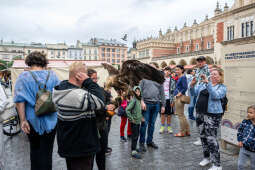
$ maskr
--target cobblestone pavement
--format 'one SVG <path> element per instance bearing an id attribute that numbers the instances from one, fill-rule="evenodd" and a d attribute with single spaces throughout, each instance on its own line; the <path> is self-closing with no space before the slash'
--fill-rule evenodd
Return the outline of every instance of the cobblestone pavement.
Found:
<path id="1" fill-rule="evenodd" d="M 209 168 L 209 166 L 202 168 L 197 164 L 202 160 L 202 153 L 201 146 L 194 146 L 193 143 L 198 137 L 196 130 L 194 121 L 190 121 L 192 131 L 191 137 L 177 138 L 172 136 L 174 134 L 159 134 L 160 121 L 158 116 L 154 136 L 154 142 L 159 145 L 159 150 L 154 150 L 150 149 L 144 154 L 142 160 L 135 160 L 130 157 L 130 141 L 124 143 L 120 143 L 119 136 L 119 131 L 120 119 L 118 116 L 114 116 L 113 118 L 109 142 L 109 146 L 112 147 L 113 151 L 111 155 L 107 156 L 107 169 L 110 170 L 205 170 Z M 12 138 L 9 138 L 0 134 L 0 162 L 4 166 L 3 170 L 30 170 L 29 157 L 29 147 L 27 137 L 22 133 Z M 223 170 L 235 170 L 237 166 L 237 155 L 234 156 L 221 153 L 221 157 Z M 53 170 L 66 170 L 65 161 L 57 155 L 57 144 L 55 143 L 53 159 Z M 173 116 L 173 127 L 174 133 L 178 131 L 177 117 Z M 94 169 L 98 169 L 95 166 Z"/>

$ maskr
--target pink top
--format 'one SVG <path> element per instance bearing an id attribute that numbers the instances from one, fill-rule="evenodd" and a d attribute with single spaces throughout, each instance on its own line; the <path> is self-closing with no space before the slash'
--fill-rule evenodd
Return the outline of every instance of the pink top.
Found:
<path id="1" fill-rule="evenodd" d="M 123 100 L 121 104 L 121 105 L 123 108 L 124 110 L 127 106 L 127 100 Z"/>

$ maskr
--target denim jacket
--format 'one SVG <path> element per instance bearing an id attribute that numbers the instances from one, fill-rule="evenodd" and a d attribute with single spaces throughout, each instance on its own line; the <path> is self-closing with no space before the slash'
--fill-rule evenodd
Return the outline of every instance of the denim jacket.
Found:
<path id="1" fill-rule="evenodd" d="M 252 120 L 245 120 L 247 119 L 243 120 L 238 130 L 237 137 L 238 142 L 242 142 L 245 149 L 249 150 L 250 151 L 255 152 L 255 125 L 250 121 Z"/>
<path id="2" fill-rule="evenodd" d="M 194 87 L 190 88 L 191 95 L 195 96 L 199 96 L 199 94 L 202 90 L 207 89 L 209 93 L 208 106 L 208 113 L 215 114 L 221 114 L 223 113 L 223 109 L 221 104 L 221 100 L 219 100 L 225 97 L 227 90 L 226 86 L 222 84 L 218 84 L 215 86 L 213 86 L 211 82 L 208 83 L 201 83 L 198 85 Z"/>

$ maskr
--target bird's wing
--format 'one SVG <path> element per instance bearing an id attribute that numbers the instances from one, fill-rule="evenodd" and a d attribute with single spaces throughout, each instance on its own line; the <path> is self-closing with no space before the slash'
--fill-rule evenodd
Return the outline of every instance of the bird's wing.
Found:
<path id="1" fill-rule="evenodd" d="M 116 68 L 111 65 L 106 63 L 102 63 L 103 67 L 107 70 L 110 76 L 114 75 L 118 75 L 119 73 L 119 72 Z"/>
<path id="2" fill-rule="evenodd" d="M 126 60 L 122 65 L 122 67 L 120 71 L 120 75 L 119 76 L 122 82 L 126 83 L 130 86 L 132 87 L 136 85 L 139 85 L 140 80 L 145 79 L 151 80 L 163 85 L 164 79 L 165 81 L 163 73 L 153 67 L 148 64 L 143 63 L 137 60 Z"/>

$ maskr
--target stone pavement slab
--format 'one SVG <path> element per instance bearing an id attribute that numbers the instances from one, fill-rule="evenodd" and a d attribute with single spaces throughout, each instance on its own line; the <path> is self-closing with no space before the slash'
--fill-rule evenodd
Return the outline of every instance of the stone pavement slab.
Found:
<path id="1" fill-rule="evenodd" d="M 131 141 L 124 143 L 120 143 L 119 134 L 120 119 L 118 116 L 114 116 L 112 120 L 112 125 L 109 138 L 109 146 L 112 147 L 113 151 L 111 155 L 107 156 L 107 169 L 110 170 L 207 170 L 209 166 L 202 168 L 198 164 L 203 158 L 201 146 L 196 146 L 192 144 L 198 137 L 196 130 L 194 121 L 190 121 L 191 131 L 191 137 L 176 138 L 171 134 L 163 133 L 165 134 L 159 134 L 160 122 L 159 116 L 156 123 L 154 135 L 154 142 L 159 145 L 159 150 L 154 150 L 149 148 L 147 152 L 143 154 L 143 160 L 137 160 L 130 158 L 130 147 Z M 7 137 L 0 133 L 0 169 L 2 164 L 4 166 L 3 170 L 30 170 L 29 155 L 29 147 L 28 140 L 25 134 L 22 133 L 12 138 Z M 237 170 L 237 155 L 234 156 L 221 153 L 221 157 L 223 170 Z M 57 153 L 57 145 L 55 141 L 53 159 L 53 170 L 66 170 L 66 165 L 64 159 L 60 158 Z M 174 116 L 172 125 L 175 133 L 178 132 L 178 120 L 176 116 Z M 96 165 L 93 169 L 97 169 Z"/>

